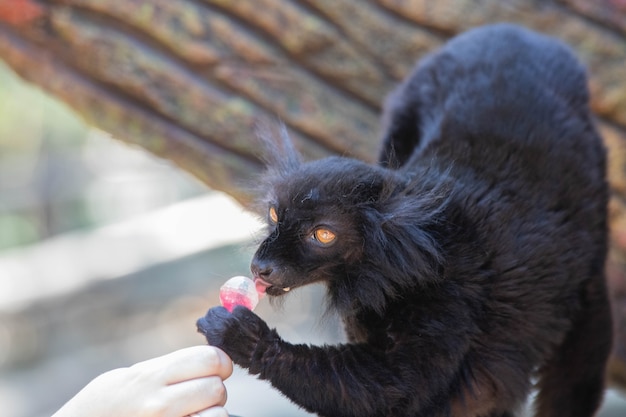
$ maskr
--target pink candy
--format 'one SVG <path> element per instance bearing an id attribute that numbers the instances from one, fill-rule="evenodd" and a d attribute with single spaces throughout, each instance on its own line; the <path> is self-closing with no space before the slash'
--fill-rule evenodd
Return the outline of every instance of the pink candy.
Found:
<path id="1" fill-rule="evenodd" d="M 255 308 L 259 300 L 259 295 L 256 289 L 254 281 L 248 277 L 240 276 L 235 276 L 225 282 L 220 289 L 220 301 L 223 307 L 225 307 L 230 313 L 236 306 L 240 305 L 252 310 Z"/>

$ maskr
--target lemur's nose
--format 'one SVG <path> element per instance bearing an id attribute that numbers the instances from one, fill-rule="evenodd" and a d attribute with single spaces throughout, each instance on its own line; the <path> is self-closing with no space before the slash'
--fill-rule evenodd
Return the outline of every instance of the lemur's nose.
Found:
<path id="1" fill-rule="evenodd" d="M 254 277 L 258 277 L 264 279 L 268 278 L 273 272 L 273 267 L 269 262 L 265 262 L 257 259 L 253 259 L 251 266 L 251 271 Z"/>

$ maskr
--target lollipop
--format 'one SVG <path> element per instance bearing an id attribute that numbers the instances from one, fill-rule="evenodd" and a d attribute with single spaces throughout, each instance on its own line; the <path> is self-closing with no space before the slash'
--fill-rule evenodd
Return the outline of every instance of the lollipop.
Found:
<path id="1" fill-rule="evenodd" d="M 259 300 L 259 294 L 258 294 L 253 280 L 244 276 L 235 276 L 225 282 L 220 289 L 220 301 L 223 307 L 225 307 L 230 313 L 238 304 L 252 310 L 255 308 Z"/>

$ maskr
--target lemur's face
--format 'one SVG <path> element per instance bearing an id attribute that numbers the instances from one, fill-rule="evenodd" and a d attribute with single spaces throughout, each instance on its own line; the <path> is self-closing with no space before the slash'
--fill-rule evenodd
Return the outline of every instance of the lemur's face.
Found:
<path id="1" fill-rule="evenodd" d="M 360 162 L 342 158 L 330 158 L 302 165 L 287 176 L 280 176 L 272 183 L 265 206 L 268 229 L 268 236 L 260 245 L 253 259 L 251 267 L 258 289 L 272 296 L 280 296 L 294 288 L 315 282 L 341 280 L 346 274 L 346 268 L 359 260 L 363 246 L 363 233 L 360 206 L 373 200 L 377 185 L 367 182 L 367 177 L 371 175 L 372 167 Z"/>

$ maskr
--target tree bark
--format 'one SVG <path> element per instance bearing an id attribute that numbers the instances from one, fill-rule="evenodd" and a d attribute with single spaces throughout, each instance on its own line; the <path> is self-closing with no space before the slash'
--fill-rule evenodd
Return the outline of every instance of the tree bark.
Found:
<path id="1" fill-rule="evenodd" d="M 609 175 L 613 194 L 610 206 L 611 250 L 608 271 L 615 313 L 617 342 L 610 370 L 612 382 L 626 386 L 626 154 L 626 0 L 440 0 L 21 0 L 0 0 L 0 57 L 20 75 L 68 104 L 89 123 L 178 164 L 213 188 L 227 192 L 244 203 L 249 200 L 245 185 L 262 170 L 252 129 L 257 121 L 277 117 L 287 124 L 297 146 L 308 159 L 339 153 L 372 162 L 377 149 L 378 117 L 383 97 L 408 71 L 420 56 L 442 44 L 447 38 L 474 26 L 497 21 L 511 21 L 560 38 L 573 46 L 589 69 L 592 106 L 609 150 Z"/>

